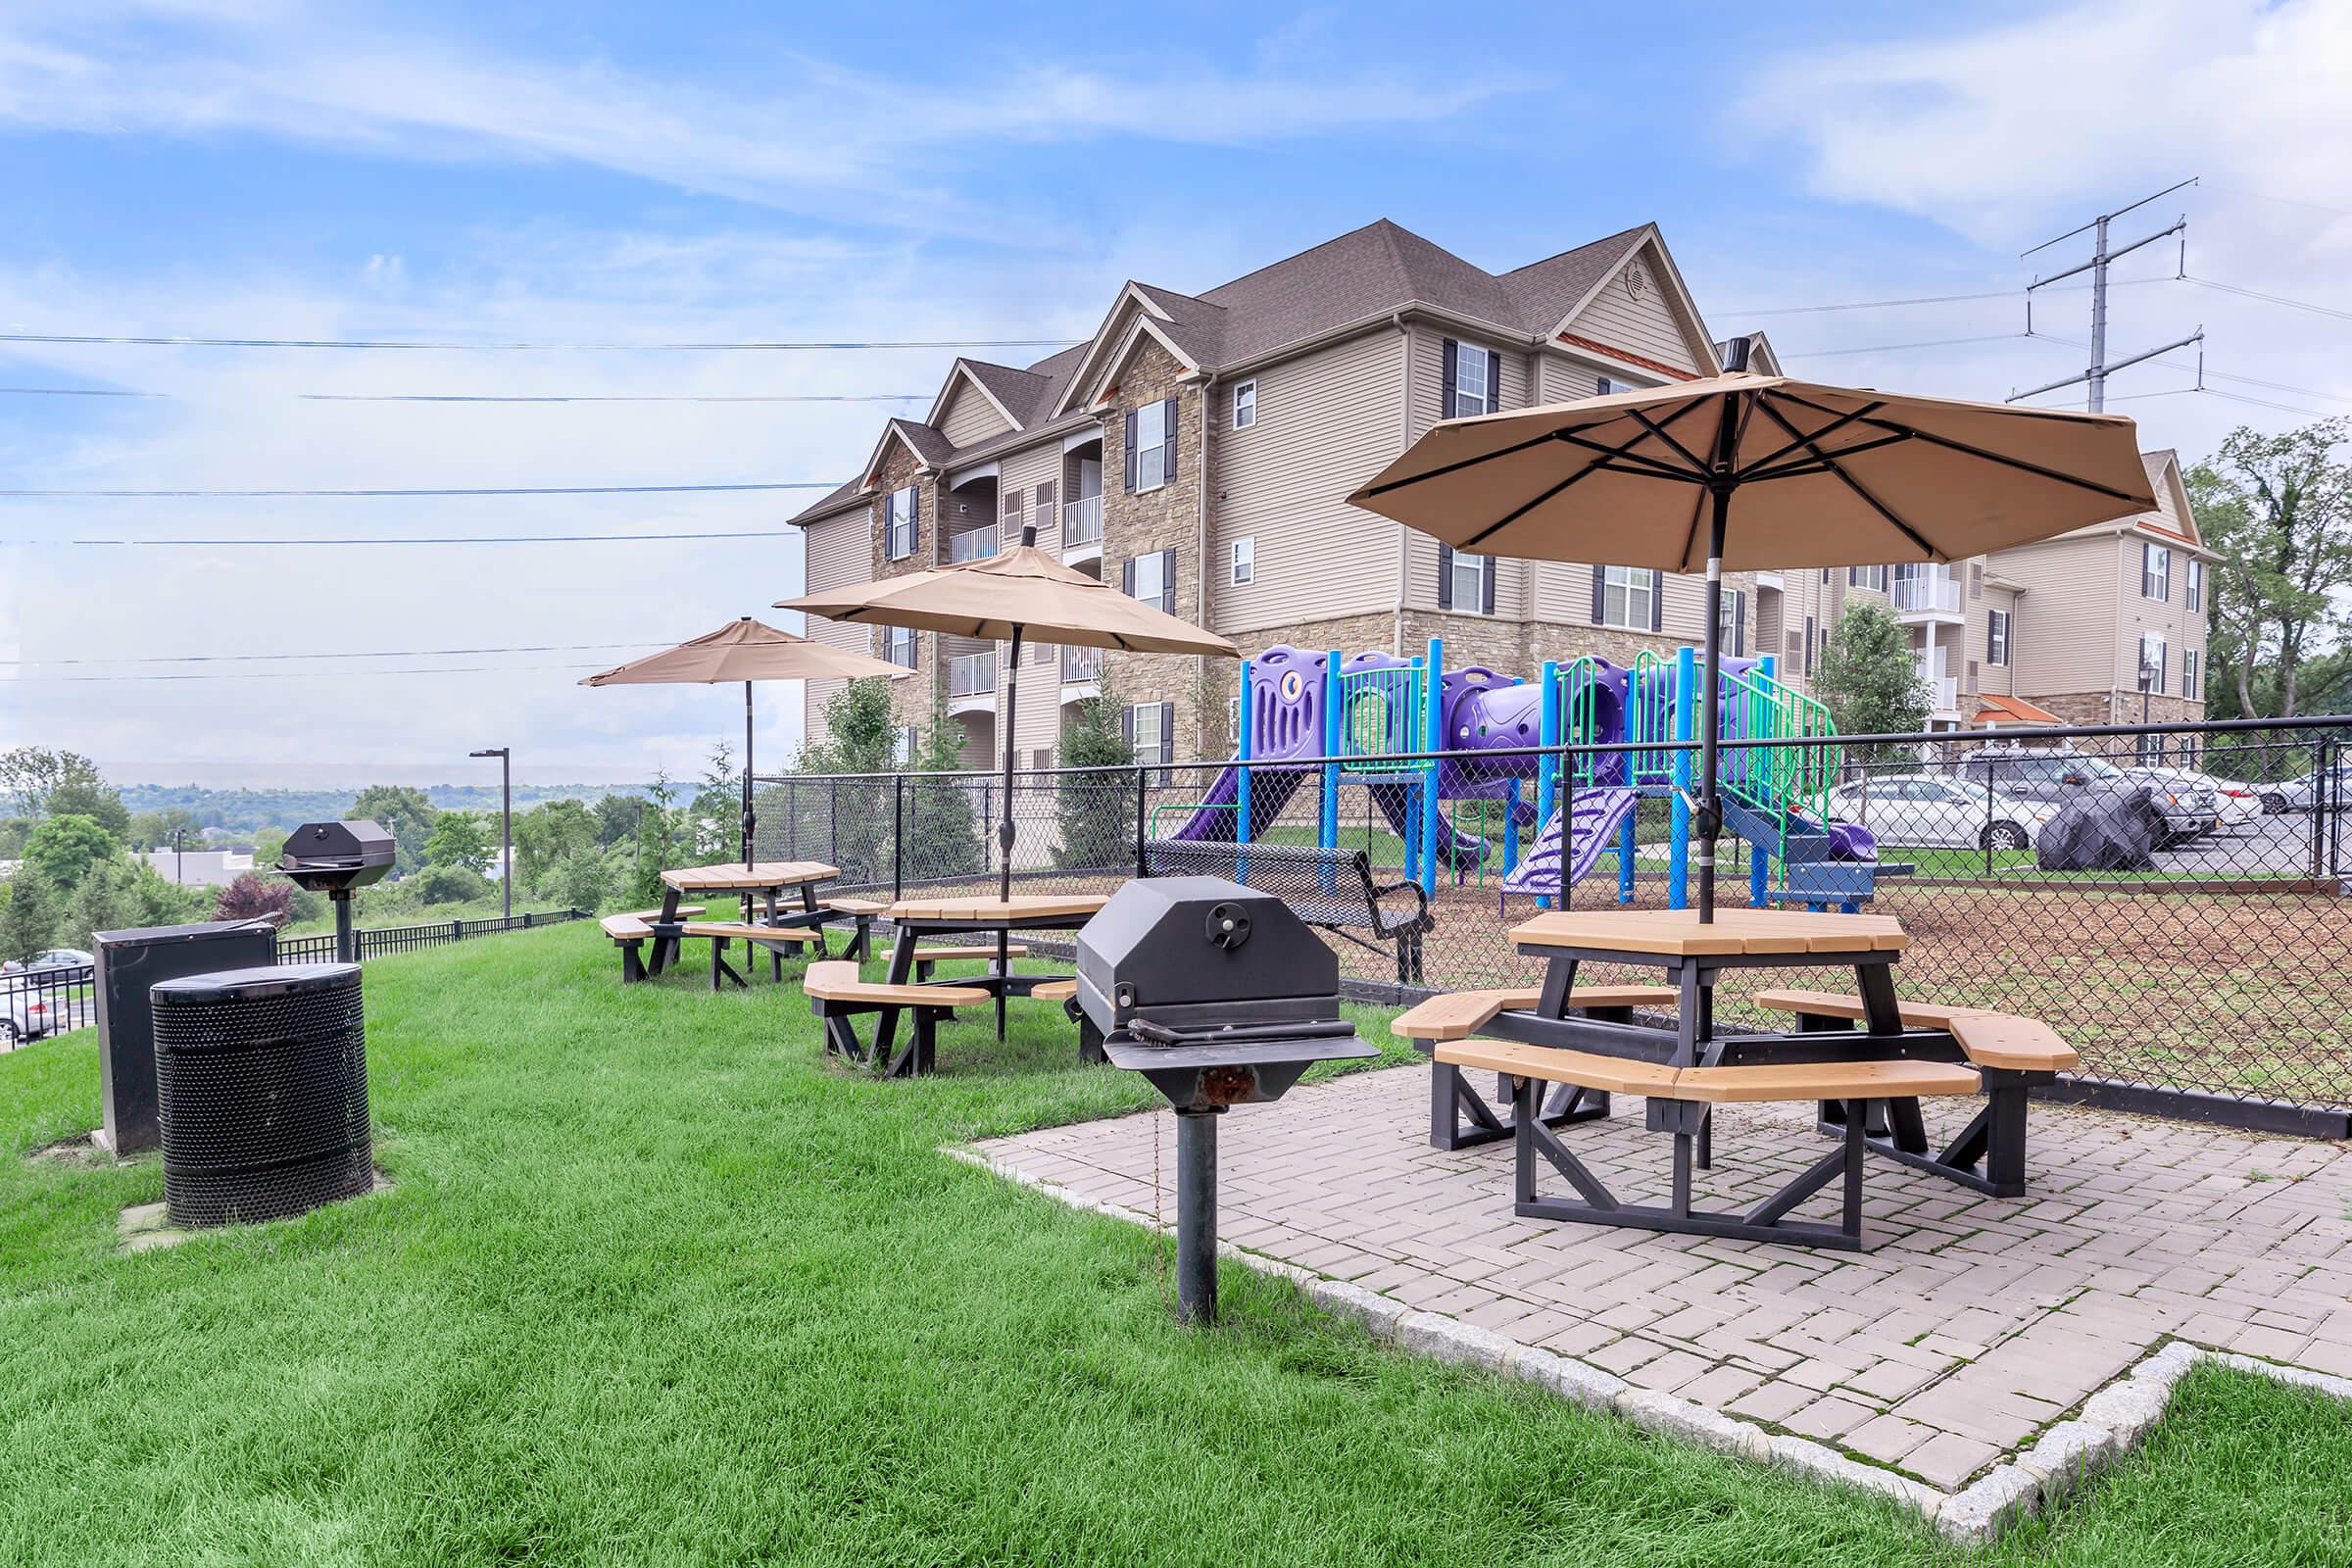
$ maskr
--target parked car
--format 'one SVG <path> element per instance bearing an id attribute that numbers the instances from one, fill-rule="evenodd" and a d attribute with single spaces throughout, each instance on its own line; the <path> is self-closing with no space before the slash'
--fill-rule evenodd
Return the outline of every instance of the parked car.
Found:
<path id="1" fill-rule="evenodd" d="M 2186 768 L 2152 764 L 2128 767 L 2123 770 L 2128 776 L 2149 783 L 2153 788 L 2181 792 L 2210 799 L 2215 806 L 2218 828 L 2235 830 L 2257 821 L 2266 813 L 2254 787 L 2241 781 L 2227 780 Z"/>
<path id="2" fill-rule="evenodd" d="M 43 950 L 29 959 L 0 963 L 0 974 L 28 974 L 60 969 L 92 968 L 95 963 L 94 955 L 86 951 L 62 949 Z"/>
<path id="3" fill-rule="evenodd" d="M 30 959 L 0 964 L 0 1047 L 12 1048 L 86 1021 L 74 1015 L 73 996 L 91 975 L 95 956 L 79 950 L 54 949 L 35 954 Z"/>
<path id="4" fill-rule="evenodd" d="M 2266 811 L 2309 813 L 2317 808 L 2317 799 L 2324 776 L 2318 769 L 2295 779 L 2262 786 L 2260 796 Z M 2338 766 L 2328 790 L 2330 811 L 2341 811 L 2352 808 L 2352 766 Z"/>
<path id="5" fill-rule="evenodd" d="M 2022 850 L 2034 847 L 2040 827 L 2056 813 L 2056 807 L 2012 797 L 1979 783 L 1922 773 L 1880 775 L 1831 791 L 1827 799 L 1832 814 L 1842 820 L 1863 824 L 1883 843 L 1922 848 Z"/>
<path id="6" fill-rule="evenodd" d="M 2213 830 L 2219 820 L 2219 806 L 2210 794 L 2196 790 L 2157 786 L 2132 776 L 2104 759 L 2074 752 L 1987 746 L 1961 757 L 1955 771 L 1968 782 L 1988 786 L 2004 794 L 2057 808 L 2084 793 L 2120 794 L 2144 785 L 2151 789 L 2154 805 L 2164 822 L 2167 843 L 2180 843 Z"/>

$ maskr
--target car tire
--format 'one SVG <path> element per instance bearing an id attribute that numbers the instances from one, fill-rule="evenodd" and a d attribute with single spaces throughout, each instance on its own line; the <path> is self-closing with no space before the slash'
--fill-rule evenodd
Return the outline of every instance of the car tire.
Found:
<path id="1" fill-rule="evenodd" d="M 24 1042 L 14 1021 L 0 1020 L 0 1045 L 12 1051 Z"/>
<path id="2" fill-rule="evenodd" d="M 2275 791 L 2262 793 L 2258 799 L 2264 815 L 2284 815 L 2288 808 L 2284 796 Z"/>
<path id="3" fill-rule="evenodd" d="M 2031 847 L 2029 837 L 2024 829 L 2014 822 L 2004 821 L 1989 825 L 1980 836 L 1980 849 L 1986 851 L 2021 851 Z"/>

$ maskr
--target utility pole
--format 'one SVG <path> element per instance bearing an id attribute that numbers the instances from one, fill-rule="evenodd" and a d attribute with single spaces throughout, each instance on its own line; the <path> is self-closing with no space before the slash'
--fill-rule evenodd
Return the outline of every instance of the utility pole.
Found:
<path id="1" fill-rule="evenodd" d="M 469 756 L 476 759 L 499 758 L 502 765 L 502 845 L 501 877 L 503 915 L 510 921 L 512 917 L 512 884 L 514 871 L 512 833 L 511 754 L 508 747 L 472 751 Z"/>
<path id="2" fill-rule="evenodd" d="M 2032 304 L 2034 291 L 2088 270 L 2091 274 L 2091 329 L 2088 366 L 2086 371 L 2011 395 L 2006 401 L 2014 403 L 2079 383 L 2086 384 L 2088 413 L 2104 412 L 2106 379 L 2112 373 L 2180 347 L 2202 343 L 2202 328 L 2185 337 L 2113 363 L 2107 358 L 2108 271 L 2111 263 L 2162 238 L 2181 233 L 2184 259 L 2185 214 L 2170 226 L 2111 250 L 2110 231 L 2113 220 L 2198 181 L 2194 176 L 2115 211 L 2099 215 L 2090 221 L 2022 253 L 2026 258 L 2087 231 L 2094 236 L 2094 253 L 2089 260 L 2046 277 L 2038 276 L 2027 287 L 2029 336 L 2033 331 Z M 2202 385 L 2202 356 L 2200 351 L 2197 382 Z"/>

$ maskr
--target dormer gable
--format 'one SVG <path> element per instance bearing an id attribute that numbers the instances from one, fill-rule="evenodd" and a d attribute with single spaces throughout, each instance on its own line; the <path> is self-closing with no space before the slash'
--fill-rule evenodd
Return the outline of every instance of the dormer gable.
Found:
<path id="1" fill-rule="evenodd" d="M 959 358 L 954 363 L 924 423 L 942 432 L 956 449 L 966 448 L 999 435 L 1024 428 L 1021 416 L 991 388 L 969 361 Z"/>
<path id="2" fill-rule="evenodd" d="M 1173 307 L 1179 303 L 1197 307 L 1204 314 L 1217 314 L 1221 308 L 1163 290 L 1148 288 L 1131 280 L 1123 286 L 1052 412 L 1055 416 L 1097 405 L 1104 388 L 1114 383 L 1119 369 L 1147 336 L 1157 341 L 1190 374 L 1203 370 L 1199 354 L 1181 344 Z"/>
<path id="3" fill-rule="evenodd" d="M 1655 223 L 1629 232 L 1625 252 L 1564 314 L 1548 334 L 1551 340 L 1587 355 L 1615 359 L 1633 368 L 1677 379 L 1720 374 L 1720 364 L 1710 335 Z"/>

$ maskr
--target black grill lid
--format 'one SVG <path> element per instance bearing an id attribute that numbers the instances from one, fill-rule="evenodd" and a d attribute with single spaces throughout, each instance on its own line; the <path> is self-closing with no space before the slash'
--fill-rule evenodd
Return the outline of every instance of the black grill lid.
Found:
<path id="1" fill-rule="evenodd" d="M 1081 995 L 1102 998 L 1121 1018 L 1138 1011 L 1152 1015 L 1200 1004 L 1308 1000 L 1322 1006 L 1321 1016 L 1337 1016 L 1338 961 L 1330 948 L 1275 895 L 1221 879 L 1201 876 L 1143 879 L 1126 882 L 1077 935 Z"/>
<path id="2" fill-rule="evenodd" d="M 381 879 L 393 866 L 396 845 L 392 834 L 371 820 L 356 819 L 306 823 L 288 837 L 276 868 L 303 886 L 316 891 L 368 886 Z"/>

